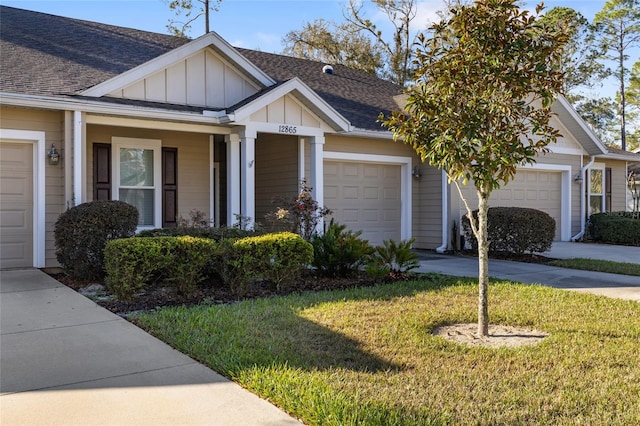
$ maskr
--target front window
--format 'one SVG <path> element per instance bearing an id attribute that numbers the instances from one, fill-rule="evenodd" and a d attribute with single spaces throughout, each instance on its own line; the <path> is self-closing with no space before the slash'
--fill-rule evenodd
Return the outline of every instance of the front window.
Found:
<path id="1" fill-rule="evenodd" d="M 160 141 L 120 138 L 114 138 L 114 156 L 117 160 L 114 165 L 117 185 L 114 189 L 113 198 L 133 205 L 138 209 L 139 215 L 138 227 L 143 228 L 160 227 L 160 213 L 161 187 L 160 183 L 161 177 L 160 163 L 161 147 Z"/>
<path id="2" fill-rule="evenodd" d="M 604 191 L 605 185 L 604 168 L 594 168 L 598 165 L 594 165 L 594 167 L 589 170 L 589 211 L 590 215 L 598 213 L 604 212 Z"/>

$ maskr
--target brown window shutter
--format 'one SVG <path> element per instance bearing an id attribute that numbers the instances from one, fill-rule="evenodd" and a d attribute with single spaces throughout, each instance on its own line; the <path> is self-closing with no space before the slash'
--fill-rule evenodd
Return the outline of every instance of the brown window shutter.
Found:
<path id="1" fill-rule="evenodd" d="M 606 167 L 605 170 L 605 207 L 607 213 L 612 211 L 612 170 L 610 167 Z"/>
<path id="2" fill-rule="evenodd" d="M 93 200 L 111 200 L 111 145 L 102 143 L 93 143 L 93 163 L 94 167 L 93 172 Z"/>
<path id="3" fill-rule="evenodd" d="M 162 147 L 162 183 L 163 187 L 162 206 L 162 215 L 163 227 L 177 227 L 178 204 L 177 191 L 177 148 L 170 148 Z"/>

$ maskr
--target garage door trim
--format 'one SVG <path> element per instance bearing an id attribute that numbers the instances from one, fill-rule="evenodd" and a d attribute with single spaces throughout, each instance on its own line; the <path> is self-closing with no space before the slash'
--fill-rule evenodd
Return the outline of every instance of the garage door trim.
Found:
<path id="1" fill-rule="evenodd" d="M 370 163 L 393 165 L 401 165 L 401 226 L 400 235 L 402 240 L 407 240 L 411 238 L 411 228 L 412 218 L 411 213 L 412 209 L 411 176 L 411 167 L 412 161 L 411 157 L 394 156 L 370 154 L 349 153 L 329 151 L 324 151 L 323 160 L 335 160 L 347 162 Z"/>
<path id="2" fill-rule="evenodd" d="M 4 142 L 19 143 L 29 143 L 34 144 L 33 155 L 33 204 L 33 266 L 39 268 L 45 267 L 45 161 L 46 157 L 45 136 L 45 132 L 8 129 L 0 129 L 0 140 Z"/>
<path id="3" fill-rule="evenodd" d="M 561 230 L 560 237 L 562 241 L 571 241 L 571 173 L 572 169 L 570 165 L 537 164 L 520 166 L 519 169 L 535 171 L 550 171 L 561 172 L 561 225 L 560 223 Z"/>

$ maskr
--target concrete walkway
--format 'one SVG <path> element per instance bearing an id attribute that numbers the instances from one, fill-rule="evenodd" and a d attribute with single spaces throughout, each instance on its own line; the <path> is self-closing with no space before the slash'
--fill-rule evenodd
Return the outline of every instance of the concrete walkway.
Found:
<path id="1" fill-rule="evenodd" d="M 579 291 L 619 298 L 640 301 L 640 277 L 576 270 L 543 265 L 491 259 L 489 263 L 489 276 L 496 278 L 532 284 L 541 284 L 557 288 Z M 609 260 L 623 262 L 640 263 L 640 247 L 631 247 L 578 243 L 554 243 L 552 250 L 543 255 L 554 258 L 585 258 Z M 455 276 L 478 277 L 478 257 L 453 255 L 443 255 L 420 251 L 421 265 L 417 272 L 433 272 Z"/>
<path id="2" fill-rule="evenodd" d="M 38 270 L 0 271 L 0 425 L 18 425 L 300 425 L 300 423 L 272 405 L 177 351 L 116 315 L 104 309 Z"/>

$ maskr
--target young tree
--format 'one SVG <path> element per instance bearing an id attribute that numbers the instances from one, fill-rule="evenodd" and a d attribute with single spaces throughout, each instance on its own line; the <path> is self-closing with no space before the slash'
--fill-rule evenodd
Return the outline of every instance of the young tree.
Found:
<path id="1" fill-rule="evenodd" d="M 362 34 L 359 29 L 350 24 L 337 24 L 321 19 L 308 23 L 300 30 L 289 31 L 282 40 L 285 45 L 283 53 L 296 57 L 314 60 L 332 64 L 338 64 L 361 70 L 374 75 L 382 66 L 381 51 L 372 43 L 371 39 Z"/>
<path id="2" fill-rule="evenodd" d="M 170 19 L 166 29 L 173 35 L 181 37 L 187 37 L 187 33 L 191 28 L 192 23 L 202 16 L 205 15 L 205 34 L 210 31 L 210 11 L 218 11 L 222 0 L 194 0 L 182 0 L 167 0 L 170 10 L 174 11 L 176 16 L 181 16 L 184 12 L 185 21 L 178 21 Z"/>
<path id="3" fill-rule="evenodd" d="M 469 203 L 463 198 L 474 233 L 478 241 L 479 275 L 478 335 L 488 336 L 488 255 L 487 222 L 488 203 L 491 192 L 512 180 L 519 165 L 534 163 L 536 156 L 547 151 L 546 146 L 557 139 L 559 132 L 550 125 L 551 106 L 562 87 L 563 75 L 560 65 L 563 47 L 568 38 L 565 28 L 550 30 L 536 22 L 542 6 L 538 6 L 534 16 L 519 9 L 516 0 L 479 0 L 470 6 L 454 6 L 450 18 L 432 26 L 432 36 L 420 35 L 414 62 L 417 70 L 413 82 L 406 91 L 407 101 L 404 110 L 381 119 L 397 140 L 402 140 L 413 147 L 422 160 L 445 171 L 450 182 L 455 183 L 462 197 L 461 185 L 473 180 L 478 198 L 478 221 L 474 220 Z"/>
<path id="4" fill-rule="evenodd" d="M 620 118 L 621 148 L 626 151 L 626 123 L 627 113 L 626 108 L 627 96 L 625 91 L 629 70 L 625 65 L 629 49 L 634 46 L 640 45 L 640 0 L 608 0 L 602 10 L 595 16 L 594 23 L 600 36 L 602 47 L 605 51 L 612 52 L 608 59 L 613 59 L 616 63 L 615 74 L 619 84 L 620 108 Z"/>

